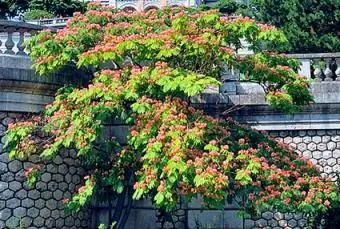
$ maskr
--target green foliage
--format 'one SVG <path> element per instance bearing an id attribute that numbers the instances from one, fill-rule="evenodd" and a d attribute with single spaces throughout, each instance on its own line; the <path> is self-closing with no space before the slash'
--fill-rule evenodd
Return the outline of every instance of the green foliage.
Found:
<path id="1" fill-rule="evenodd" d="M 25 11 L 28 7 L 28 1 L 26 0 L 0 0 L 0 19 L 5 19 L 8 17 L 12 17 L 18 15 L 19 12 L 21 12 Z"/>
<path id="2" fill-rule="evenodd" d="M 46 11 L 51 12 L 56 16 L 60 15 L 61 16 L 71 16 L 75 12 L 83 12 L 85 8 L 85 4 L 81 1 L 77 0 L 32 0 L 30 1 L 29 2 L 29 9 L 32 10 L 42 10 Z"/>
<path id="3" fill-rule="evenodd" d="M 27 20 L 46 19 L 44 18 L 53 18 L 54 16 L 53 14 L 47 11 L 43 10 L 29 10 L 31 11 L 27 11 L 24 15 L 24 19 Z"/>
<path id="4" fill-rule="evenodd" d="M 233 14 L 235 13 L 240 9 L 246 8 L 244 7 L 246 6 L 242 3 L 238 2 L 234 0 L 220 0 L 213 8 L 217 9 L 222 13 Z"/>
<path id="5" fill-rule="evenodd" d="M 284 46 L 279 47 L 273 46 L 271 50 L 278 50 L 284 52 L 297 53 L 340 52 L 340 39 L 339 34 L 340 26 L 340 2 L 337 0 L 266 0 L 251 0 L 249 6 L 237 2 L 233 0 L 221 0 L 213 7 L 223 13 L 249 16 L 261 22 L 276 26 L 283 31 L 289 42 Z"/>
<path id="6" fill-rule="evenodd" d="M 0 0 L 0 18 L 4 18 L 16 16 L 20 13 L 26 12 L 27 16 L 24 18 L 28 20 L 43 18 L 49 16 L 51 17 L 56 16 L 72 16 L 74 12 L 84 12 L 86 5 L 85 1 L 73 0 L 30 0 L 32 1 L 24 0 Z M 51 13 L 52 15 L 47 14 L 47 12 Z"/>
<path id="7" fill-rule="evenodd" d="M 273 107 L 291 111 L 312 101 L 308 90 L 309 82 L 294 72 L 298 64 L 287 57 L 266 51 L 268 41 L 280 47 L 286 43 L 284 35 L 274 27 L 259 24 L 248 18 L 229 19 L 214 11 L 203 11 L 185 8 L 167 9 L 131 14 L 89 3 L 89 10 L 84 14 L 76 14 L 65 29 L 54 34 L 50 31 L 45 31 L 30 39 L 31 57 L 37 73 L 48 74 L 67 65 L 71 61 L 81 68 L 91 69 L 94 73 L 90 83 L 81 87 L 66 86 L 58 91 L 55 101 L 47 106 L 44 114 L 25 123 L 21 122 L 12 125 L 7 132 L 8 139 L 6 150 L 16 157 L 24 157 L 34 153 L 44 158 L 53 158 L 63 149 L 75 149 L 87 169 L 89 176 L 85 177 L 85 184 L 71 200 L 65 200 L 67 209 L 73 213 L 89 202 L 94 194 L 104 190 L 110 190 L 116 193 L 124 193 L 127 184 L 134 180 L 134 193 L 130 198 L 137 199 L 151 196 L 156 207 L 171 211 L 183 196 L 189 200 L 199 196 L 203 198 L 202 207 L 221 208 L 228 197 L 239 196 L 246 200 L 242 207 L 247 213 L 255 214 L 269 207 L 281 211 L 296 211 L 315 214 L 325 211 L 339 202 L 338 188 L 330 181 L 322 178 L 316 167 L 311 163 L 299 158 L 298 154 L 263 134 L 258 133 L 229 120 L 219 120 L 205 114 L 188 103 L 191 96 L 197 96 L 210 86 L 218 86 L 225 68 L 239 70 L 248 80 L 262 84 L 266 90 L 267 99 Z M 127 145 L 122 145 L 115 139 L 105 135 L 105 123 L 117 118 L 130 125 Z M 256 55 L 238 55 L 237 50 L 242 47 L 241 39 L 246 39 Z"/>
<path id="8" fill-rule="evenodd" d="M 318 52 L 340 52 L 340 47 L 339 28 L 340 22 L 340 1 L 336 0 L 256 0 L 252 0 L 250 6 L 257 20 L 274 25 L 281 29 L 285 34 L 289 42 L 289 46 L 284 51 L 299 53 Z"/>

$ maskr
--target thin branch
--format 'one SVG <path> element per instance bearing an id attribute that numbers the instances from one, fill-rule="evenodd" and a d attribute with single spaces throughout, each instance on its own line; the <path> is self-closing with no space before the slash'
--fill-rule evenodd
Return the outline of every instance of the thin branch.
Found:
<path id="1" fill-rule="evenodd" d="M 233 112 L 244 108 L 246 106 L 244 105 L 239 106 L 241 105 L 234 105 L 234 106 L 226 110 L 221 113 L 222 115 L 226 115 Z"/>

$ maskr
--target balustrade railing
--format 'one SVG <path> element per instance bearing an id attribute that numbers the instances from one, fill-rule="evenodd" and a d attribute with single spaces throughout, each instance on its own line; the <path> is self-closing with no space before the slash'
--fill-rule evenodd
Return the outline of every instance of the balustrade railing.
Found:
<path id="1" fill-rule="evenodd" d="M 0 53 L 12 55 L 27 55 L 28 51 L 25 48 L 24 42 L 31 37 L 32 34 L 34 34 L 43 29 L 47 29 L 44 27 L 23 22 L 16 22 L 4 20 L 0 20 Z"/>
<path id="2" fill-rule="evenodd" d="M 301 62 L 301 67 L 299 71 L 300 74 L 319 82 L 324 81 L 340 81 L 340 52 L 336 53 L 327 53 L 305 54 L 292 54 L 287 56 L 297 59 Z"/>
<path id="3" fill-rule="evenodd" d="M 340 52 L 335 53 L 326 53 L 304 54 L 289 54 L 288 56 L 292 58 L 298 59 L 301 63 L 301 67 L 299 71 L 300 74 L 312 79 L 316 81 L 340 81 Z M 29 53 L 25 49 L 24 42 L 29 39 L 31 35 L 41 30 L 46 29 L 46 26 L 36 25 L 31 24 L 23 22 L 16 22 L 4 20 L 0 20 L 0 53 L 15 55 L 26 55 Z M 236 81 L 239 76 L 235 78 L 236 73 L 229 73 L 225 80 L 229 82 L 231 75 L 234 75 L 232 78 L 232 81 Z M 60 23 L 69 19 L 64 17 L 63 19 L 58 19 Z M 55 21 L 57 19 L 50 19 Z M 46 19 L 46 23 L 48 22 Z"/>
<path id="4" fill-rule="evenodd" d="M 31 20 L 27 21 L 27 23 L 38 25 L 40 25 L 47 26 L 45 25 L 52 26 L 62 26 L 66 25 L 67 21 L 72 17 L 63 17 L 61 18 L 51 18 L 47 19 Z"/>

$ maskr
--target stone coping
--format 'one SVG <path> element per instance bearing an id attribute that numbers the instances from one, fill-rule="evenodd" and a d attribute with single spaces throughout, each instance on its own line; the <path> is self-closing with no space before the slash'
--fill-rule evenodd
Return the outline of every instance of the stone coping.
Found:
<path id="1" fill-rule="evenodd" d="M 314 53 L 298 54 L 287 54 L 288 57 L 299 59 L 310 59 L 327 58 L 340 58 L 340 52 L 337 52 L 333 53 Z"/>
<path id="2" fill-rule="evenodd" d="M 0 32 L 5 32 L 9 30 L 15 31 L 16 30 L 36 31 L 38 31 L 46 29 L 50 29 L 49 27 L 37 25 L 32 24 L 24 22 L 20 22 L 7 20 L 0 20 Z M 54 29 L 52 28 L 52 30 L 56 30 Z"/>
<path id="3" fill-rule="evenodd" d="M 31 62 L 28 56 L 20 56 L 1 54 L 0 57 L 0 111 L 31 112 L 38 112 L 42 110 L 45 105 L 53 101 L 56 90 L 67 84 L 73 84 L 82 85 L 88 83 L 89 76 L 85 73 L 75 68 L 75 66 L 70 65 L 61 70 L 47 76 L 37 76 L 35 72 L 31 67 Z"/>

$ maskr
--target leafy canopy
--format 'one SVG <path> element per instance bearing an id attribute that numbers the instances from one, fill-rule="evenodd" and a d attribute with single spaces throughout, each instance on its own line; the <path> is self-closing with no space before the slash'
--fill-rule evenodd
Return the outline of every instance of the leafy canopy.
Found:
<path id="1" fill-rule="evenodd" d="M 297 53 L 336 52 L 340 52 L 340 36 L 339 32 L 340 28 L 340 1 L 336 0 L 251 0 L 249 9 L 257 20 L 274 25 L 281 29 L 286 36 L 289 42 L 288 46 L 282 50 Z"/>
<path id="2" fill-rule="evenodd" d="M 12 157 L 22 158 L 36 153 L 42 158 L 52 158 L 59 154 L 60 150 L 74 148 L 88 169 L 85 184 L 66 205 L 69 210 L 76 211 L 89 201 L 96 192 L 108 187 L 118 193 L 124 192 L 130 180 L 134 180 L 134 200 L 150 196 L 157 207 L 170 211 L 178 203 L 180 196 L 190 199 L 199 196 L 203 198 L 203 207 L 221 207 L 227 198 L 239 196 L 246 200 L 242 205 L 247 212 L 254 214 L 266 208 L 284 211 L 297 211 L 310 214 L 322 212 L 335 205 L 339 199 L 336 187 L 331 181 L 322 178 L 319 171 L 311 162 L 299 158 L 298 154 L 265 135 L 241 126 L 230 119 L 216 119 L 191 106 L 188 99 L 203 92 L 206 87 L 218 85 L 225 68 L 236 69 L 246 76 L 247 80 L 260 83 L 266 88 L 266 97 L 272 106 L 290 111 L 310 102 L 312 98 L 308 91 L 309 81 L 293 72 L 298 63 L 281 55 L 263 50 L 268 41 L 280 46 L 286 42 L 284 35 L 274 27 L 260 24 L 248 18 L 229 19 L 214 11 L 202 11 L 186 8 L 175 8 L 139 13 L 128 13 L 90 3 L 89 10 L 84 14 L 76 14 L 66 27 L 55 34 L 49 31 L 42 32 L 30 40 L 31 55 L 38 73 L 47 74 L 63 67 L 71 62 L 79 68 L 94 72 L 89 84 L 81 86 L 67 86 L 59 90 L 54 102 L 46 107 L 45 113 L 40 116 L 9 126 L 6 148 Z M 130 125 L 127 144 L 122 144 L 106 135 L 105 125 L 113 119 L 118 119 Z M 247 40 L 255 54 L 241 56 L 237 54 L 242 38 Z M 28 178 L 36 177 L 37 169 L 33 169 Z"/>
<path id="3" fill-rule="evenodd" d="M 51 16 L 48 13 L 53 14 L 52 16 L 72 16 L 73 13 L 79 11 L 83 12 L 86 7 L 86 3 L 84 1 L 74 0 L 29 0 L 31 1 L 25 0 L 0 0 L 0 18 L 4 18 L 18 16 L 19 13 L 25 12 L 25 19 L 29 20 L 34 19 L 39 19 L 39 16 L 44 19 L 44 16 Z"/>

